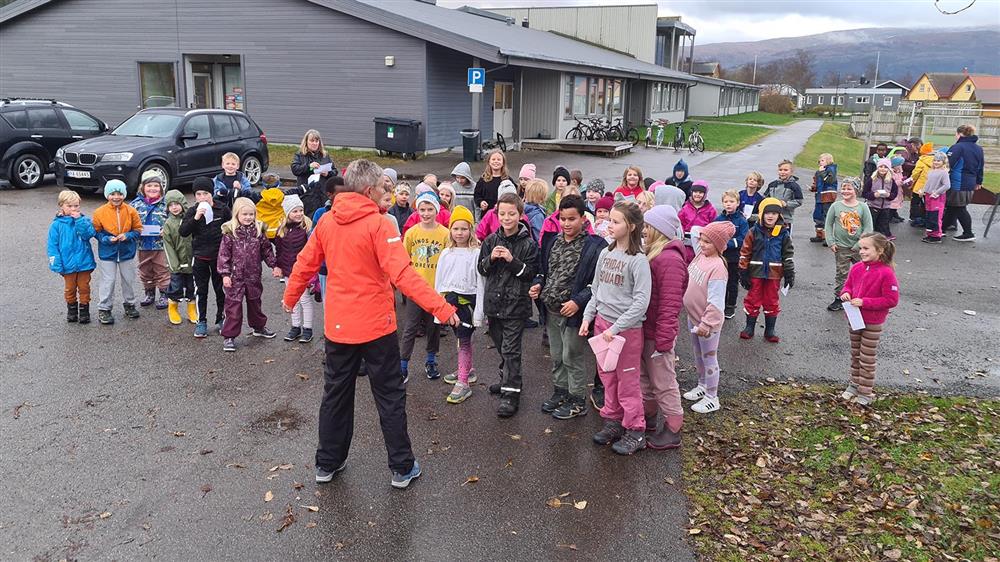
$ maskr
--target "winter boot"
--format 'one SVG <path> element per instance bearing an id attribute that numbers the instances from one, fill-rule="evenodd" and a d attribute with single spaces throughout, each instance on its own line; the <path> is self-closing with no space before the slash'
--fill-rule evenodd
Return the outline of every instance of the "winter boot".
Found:
<path id="1" fill-rule="evenodd" d="M 748 313 L 745 328 L 740 332 L 739 337 L 742 339 L 752 339 L 754 335 L 757 321 L 757 316 L 750 316 Z"/>
<path id="2" fill-rule="evenodd" d="M 825 242 L 825 232 L 823 228 L 815 228 L 815 236 L 810 238 L 810 242 L 817 243 Z"/>
<path id="3" fill-rule="evenodd" d="M 780 338 L 778 336 L 775 331 L 776 317 L 765 317 L 765 330 L 764 339 L 771 343 L 776 343 L 780 342 Z"/>
<path id="4" fill-rule="evenodd" d="M 155 302 L 156 298 L 156 292 L 155 288 L 151 289 L 145 289 L 144 298 L 139 302 L 140 306 L 145 307 L 151 305 Z"/>
<path id="5" fill-rule="evenodd" d="M 197 324 L 199 317 L 197 305 L 194 301 L 187 301 L 187 314 L 189 322 Z"/>
<path id="6" fill-rule="evenodd" d="M 133 303 L 123 303 L 124 312 L 126 317 L 132 319 L 136 319 L 140 317 L 140 314 Z"/>
<path id="7" fill-rule="evenodd" d="M 497 416 L 501 418 L 509 418 L 516 414 L 519 408 L 519 399 L 515 393 L 510 393 L 509 395 L 501 397 L 499 406 L 497 410 Z"/>
<path id="8" fill-rule="evenodd" d="M 79 304 L 78 311 L 78 320 L 79 324 L 89 324 L 91 320 L 90 314 L 89 303 L 85 304 Z"/>
<path id="9" fill-rule="evenodd" d="M 67 322 L 72 323 L 78 322 L 78 304 L 75 302 L 71 303 L 67 303 Z"/>
<path id="10" fill-rule="evenodd" d="M 155 304 L 155 308 L 158 310 L 162 310 L 168 308 L 168 300 L 161 290 L 160 296 L 156 299 Z"/>
<path id="11" fill-rule="evenodd" d="M 169 322 L 174 325 L 179 325 L 182 321 L 178 308 L 178 302 L 173 300 L 169 300 L 168 303 L 167 311 Z"/>
<path id="12" fill-rule="evenodd" d="M 565 403 L 569 397 L 568 390 L 565 388 L 555 387 L 553 395 L 541 405 L 541 412 L 549 414 L 553 412 Z"/>

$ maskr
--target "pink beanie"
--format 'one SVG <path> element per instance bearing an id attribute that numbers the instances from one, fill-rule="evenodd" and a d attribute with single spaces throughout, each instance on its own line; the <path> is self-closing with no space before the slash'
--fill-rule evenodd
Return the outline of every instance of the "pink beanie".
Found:
<path id="1" fill-rule="evenodd" d="M 707 239 L 717 250 L 720 254 L 724 252 L 730 239 L 734 236 L 736 229 L 732 222 L 728 221 L 720 221 L 710 223 L 701 229 L 700 237 Z"/>
<path id="2" fill-rule="evenodd" d="M 535 164 L 531 163 L 526 163 L 521 167 L 518 178 L 525 178 L 531 180 L 536 179 L 536 168 Z"/>

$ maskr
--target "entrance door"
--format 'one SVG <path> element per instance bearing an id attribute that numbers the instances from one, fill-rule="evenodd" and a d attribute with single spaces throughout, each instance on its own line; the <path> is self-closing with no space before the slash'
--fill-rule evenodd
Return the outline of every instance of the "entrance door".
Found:
<path id="1" fill-rule="evenodd" d="M 213 107 L 213 102 L 212 75 L 209 73 L 193 73 L 193 87 L 193 107 L 197 109 L 209 109 Z"/>
<path id="2" fill-rule="evenodd" d="M 513 82 L 494 82 L 494 112 L 493 116 L 494 122 L 494 131 L 502 134 L 504 138 L 509 140 L 513 134 Z"/>

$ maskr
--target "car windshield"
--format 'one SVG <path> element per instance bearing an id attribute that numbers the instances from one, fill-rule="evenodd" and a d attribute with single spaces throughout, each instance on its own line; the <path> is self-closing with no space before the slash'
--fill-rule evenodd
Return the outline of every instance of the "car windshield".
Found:
<path id="1" fill-rule="evenodd" d="M 179 115 L 156 113 L 139 113 L 131 117 L 116 128 L 112 134 L 123 136 L 135 136 L 164 138 L 172 135 L 183 118 Z"/>

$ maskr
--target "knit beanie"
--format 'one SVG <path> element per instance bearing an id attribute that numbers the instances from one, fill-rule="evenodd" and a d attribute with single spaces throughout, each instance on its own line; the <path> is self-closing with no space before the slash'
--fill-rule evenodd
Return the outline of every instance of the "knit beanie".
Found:
<path id="1" fill-rule="evenodd" d="M 596 211 L 602 209 L 610 211 L 614 205 L 614 198 L 610 195 L 606 195 L 599 199 L 595 206 Z"/>
<path id="2" fill-rule="evenodd" d="M 933 142 L 928 142 L 921 145 L 919 151 L 921 155 L 930 154 L 933 150 Z"/>
<path id="3" fill-rule="evenodd" d="M 876 166 L 884 166 L 888 168 L 892 168 L 892 163 L 890 159 L 888 158 L 881 158 L 876 162 Z"/>
<path id="4" fill-rule="evenodd" d="M 681 223 L 676 209 L 669 205 L 657 205 L 644 213 L 644 222 L 662 234 L 672 239 L 676 239 L 683 236 L 683 232 L 681 229 Z"/>
<path id="5" fill-rule="evenodd" d="M 142 174 L 141 178 L 140 185 L 143 186 L 149 183 L 158 183 L 162 186 L 163 182 L 162 178 L 159 173 L 153 170 L 147 170 Z"/>
<path id="6" fill-rule="evenodd" d="M 939 161 L 947 164 L 948 160 L 948 156 L 945 152 L 937 151 L 939 152 L 934 152 L 933 157 L 933 161 Z"/>
<path id="7" fill-rule="evenodd" d="M 394 186 L 398 182 L 398 174 L 394 169 L 390 168 L 383 168 L 383 174 L 390 179 Z"/>
<path id="8" fill-rule="evenodd" d="M 410 189 L 408 185 L 404 183 L 399 183 L 401 184 L 396 185 L 394 192 L 397 196 L 402 193 L 410 194 Z"/>
<path id="9" fill-rule="evenodd" d="M 652 184 L 657 183 L 655 179 L 651 177 L 646 177 L 643 181 L 644 189 L 649 190 L 652 185 Z"/>
<path id="10" fill-rule="evenodd" d="M 569 172 L 566 168 L 560 166 L 554 169 L 553 176 L 552 184 L 555 185 L 555 180 L 560 177 L 562 177 L 566 180 L 567 184 L 571 183 L 571 180 Z"/>
<path id="11" fill-rule="evenodd" d="M 286 215 L 290 214 L 294 209 L 299 208 L 304 208 L 304 204 L 299 196 L 294 194 L 292 195 L 286 195 L 282 202 L 282 207 L 285 214 Z"/>
<path id="12" fill-rule="evenodd" d="M 212 193 L 214 189 L 214 185 L 213 180 L 207 177 L 202 176 L 196 178 L 193 183 L 193 192 L 196 193 L 202 191 Z"/>
<path id="13" fill-rule="evenodd" d="M 517 188 L 512 181 L 508 180 L 503 180 L 500 184 L 498 188 L 497 197 L 498 199 L 502 196 L 507 193 L 517 194 Z"/>
<path id="14" fill-rule="evenodd" d="M 461 205 L 457 205 L 451 212 L 449 223 L 449 228 L 453 226 L 458 221 L 465 221 L 470 225 L 470 229 L 474 224 L 474 219 L 470 210 Z"/>
<path id="15" fill-rule="evenodd" d="M 896 167 L 901 166 L 905 161 L 905 159 L 899 156 L 893 156 L 890 161 L 892 166 L 892 167 Z"/>
<path id="16" fill-rule="evenodd" d="M 700 237 L 708 240 L 716 249 L 718 253 L 724 252 L 730 239 L 733 237 L 736 231 L 735 226 L 731 221 L 718 221 L 710 223 L 702 228 L 700 232 Z"/>
<path id="17" fill-rule="evenodd" d="M 692 186 L 689 190 L 693 192 L 696 191 L 701 191 L 707 194 L 708 190 L 708 182 L 705 180 L 698 180 L 693 182 Z"/>
<path id="18" fill-rule="evenodd" d="M 440 212 L 440 202 L 436 194 L 431 191 L 426 191 L 417 196 L 414 207 L 415 209 L 419 209 L 420 204 L 424 203 L 428 203 L 432 204 L 436 212 Z M 420 185 L 426 185 L 425 183 Z"/>
<path id="19" fill-rule="evenodd" d="M 519 176 L 517 177 L 531 180 L 536 178 L 536 165 L 532 163 L 525 163 L 520 169 Z"/>
<path id="20" fill-rule="evenodd" d="M 431 193 L 435 193 L 433 187 L 423 182 L 419 182 L 415 188 L 415 195 L 418 197 L 424 193 L 430 192 Z"/>
<path id="21" fill-rule="evenodd" d="M 842 186 L 846 184 L 851 184 L 857 194 L 861 194 L 861 183 L 859 178 L 848 176 L 842 178 L 840 184 Z"/>
<path id="22" fill-rule="evenodd" d="M 605 183 L 599 178 L 595 178 L 588 182 L 585 191 L 593 191 L 599 193 L 602 197 L 605 193 L 606 189 Z"/>
<path id="23" fill-rule="evenodd" d="M 106 182 L 104 189 L 104 194 L 107 199 L 112 194 L 116 192 L 120 193 L 124 196 L 127 196 L 127 187 L 125 183 L 120 180 L 113 179 Z"/>

